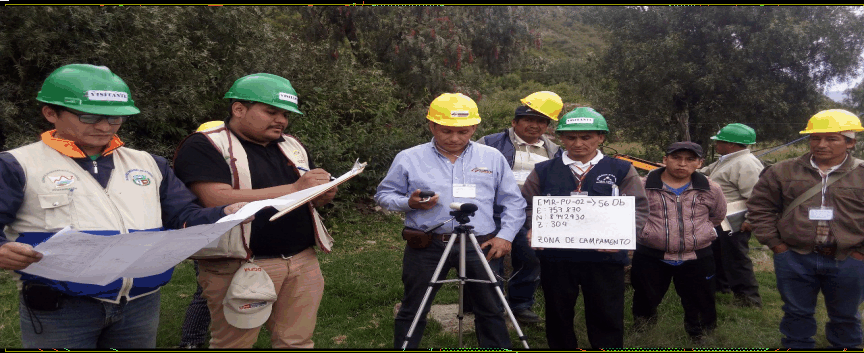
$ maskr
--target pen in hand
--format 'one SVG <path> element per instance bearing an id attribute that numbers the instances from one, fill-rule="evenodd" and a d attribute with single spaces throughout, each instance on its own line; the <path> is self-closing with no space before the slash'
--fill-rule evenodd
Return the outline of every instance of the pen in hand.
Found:
<path id="1" fill-rule="evenodd" d="M 296 166 L 296 168 L 305 172 L 309 172 L 310 171 L 306 168 L 298 166 Z M 333 181 L 337 179 L 331 175 L 330 177 L 330 181 Z"/>

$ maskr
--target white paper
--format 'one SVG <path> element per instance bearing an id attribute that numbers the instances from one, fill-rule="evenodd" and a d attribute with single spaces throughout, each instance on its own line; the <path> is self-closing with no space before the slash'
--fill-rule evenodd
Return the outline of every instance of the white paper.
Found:
<path id="1" fill-rule="evenodd" d="M 635 250 L 636 243 L 635 216 L 635 196 L 580 196 L 576 197 L 558 196 L 535 196 L 532 201 L 533 206 L 532 217 L 532 236 L 531 243 L 533 247 L 548 248 L 583 249 L 618 249 Z"/>
<path id="2" fill-rule="evenodd" d="M 209 224 L 171 231 L 171 235 L 162 237 L 155 243 L 136 261 L 136 265 L 125 271 L 123 277 L 145 277 L 163 273 L 214 241 L 216 241 L 242 220 Z M 137 236 L 137 232 L 132 234 Z"/>
<path id="3" fill-rule="evenodd" d="M 213 224 L 204 224 L 177 230 L 159 231 L 145 231 L 107 236 L 89 234 L 66 227 L 42 243 L 38 244 L 34 249 L 43 254 L 43 259 L 27 267 L 21 272 L 55 280 L 101 285 L 106 285 L 123 277 L 144 277 L 163 273 L 203 248 L 216 245 L 220 237 L 227 233 L 236 226 L 265 207 L 273 207 L 280 210 L 293 209 L 337 185 L 362 172 L 366 164 L 356 162 L 352 170 L 335 180 L 329 183 L 272 199 L 251 202 L 233 214 L 224 217 Z"/>
<path id="4" fill-rule="evenodd" d="M 255 201 L 249 203 L 233 214 L 224 217 L 215 223 L 231 222 L 240 220 L 244 220 L 254 215 L 263 208 L 272 207 L 279 209 L 278 207 L 283 207 L 291 203 L 289 201 L 279 198 Z"/>
<path id="5" fill-rule="evenodd" d="M 833 219 L 833 208 L 810 208 L 809 211 L 809 220 L 820 220 L 829 221 Z"/>
<path id="6" fill-rule="evenodd" d="M 454 198 L 476 198 L 476 184 L 453 184 L 453 190 L 452 194 Z"/>
<path id="7" fill-rule="evenodd" d="M 743 221 L 743 214 L 747 212 L 746 204 L 746 200 L 741 200 L 730 203 L 727 203 L 727 210 L 726 215 L 721 223 L 721 228 L 725 231 L 738 231 Z M 734 221 L 735 224 L 731 223 L 730 219 Z"/>
<path id="8" fill-rule="evenodd" d="M 280 211 L 271 217 L 269 221 L 273 221 L 324 193 L 328 190 L 336 186 L 359 174 L 364 170 L 367 163 L 360 163 L 358 159 L 352 167 L 352 169 L 336 179 L 324 184 L 279 197 L 274 200 L 281 200 L 281 202 L 272 206 Z"/>
<path id="9" fill-rule="evenodd" d="M 515 179 L 520 185 L 524 183 L 531 172 L 530 170 L 525 170 L 527 171 L 513 171 L 514 177 Z"/>
<path id="10" fill-rule="evenodd" d="M 43 254 L 42 260 L 27 267 L 22 272 L 55 280 L 101 285 L 106 285 L 122 277 L 144 277 L 158 274 L 167 271 L 208 244 L 216 240 L 243 220 L 238 220 L 213 224 L 199 225 L 179 230 L 161 231 L 145 231 L 107 236 L 89 234 L 65 228 L 33 249 Z"/>

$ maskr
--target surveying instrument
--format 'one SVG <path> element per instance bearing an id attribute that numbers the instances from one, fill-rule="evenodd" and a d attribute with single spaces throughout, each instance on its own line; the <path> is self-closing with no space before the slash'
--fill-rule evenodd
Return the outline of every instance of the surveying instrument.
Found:
<path id="1" fill-rule="evenodd" d="M 452 218 L 428 230 L 427 233 L 455 219 L 459 224 L 455 228 L 448 241 L 431 279 L 423 299 L 403 342 L 402 349 L 406 349 L 409 342 L 428 301 L 436 284 L 458 282 L 458 326 L 459 348 L 463 347 L 463 331 L 462 322 L 464 315 L 464 286 L 466 282 L 489 284 L 493 286 L 514 327 L 525 349 L 529 349 L 526 338 L 516 320 L 507 302 L 501 289 L 497 284 L 497 280 L 476 239 L 472 226 L 468 225 L 470 216 L 474 216 L 474 212 L 479 209 L 475 204 L 467 203 L 450 203 Z M 488 280 L 466 278 L 466 242 L 469 238 L 487 274 Z M 437 280 L 458 236 L 459 242 L 458 279 Z M 427 196 L 422 193 L 421 197 Z"/>

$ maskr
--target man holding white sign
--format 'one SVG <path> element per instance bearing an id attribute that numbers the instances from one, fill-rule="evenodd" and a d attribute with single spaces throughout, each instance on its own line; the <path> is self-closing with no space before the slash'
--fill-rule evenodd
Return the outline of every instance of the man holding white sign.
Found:
<path id="1" fill-rule="evenodd" d="M 531 236 L 536 232 L 542 239 L 544 230 L 532 228 L 528 233 L 529 240 L 536 249 L 541 262 L 541 280 L 546 306 L 546 336 L 550 349 L 563 350 L 579 348 L 573 327 L 574 309 L 581 288 L 584 296 L 587 333 L 592 348 L 610 348 L 623 347 L 624 318 L 624 267 L 628 262 L 627 252 L 616 249 L 627 249 L 628 245 L 597 246 L 598 240 L 593 240 L 594 244 L 576 244 L 575 249 L 545 249 Z M 635 211 L 630 213 L 634 227 L 626 233 L 631 234 L 640 230 L 649 213 L 648 203 L 643 186 L 636 171 L 630 163 L 606 156 L 598 149 L 609 130 L 604 117 L 591 108 L 581 107 L 566 114 L 560 120 L 556 131 L 566 151 L 563 155 L 537 164 L 526 180 L 522 190 L 523 195 L 528 202 L 527 214 L 532 217 L 536 196 L 589 196 L 571 198 L 575 200 L 581 199 L 585 202 L 607 202 L 610 210 L 614 200 L 631 200 Z M 578 224 L 584 220 L 568 220 L 568 227 L 574 236 L 591 239 L 600 239 L 600 243 L 621 239 L 620 234 L 587 231 Z M 579 212 L 589 209 L 586 205 L 576 205 L 574 200 L 572 204 L 555 205 L 568 217 L 588 216 Z M 630 197 L 603 200 L 602 196 L 614 196 L 625 195 Z M 534 222 L 551 220 L 534 218 Z M 620 220 L 609 222 L 610 226 Z M 568 212 L 568 206 L 575 209 Z M 590 207 L 601 208 L 595 204 Z"/>
<path id="2" fill-rule="evenodd" d="M 699 340 L 716 327 L 716 313 L 714 291 L 715 266 L 710 243 L 717 237 L 714 227 L 722 222 L 726 213 L 726 201 L 720 186 L 695 170 L 703 163 L 703 152 L 700 146 L 692 142 L 676 142 L 669 146 L 663 161 L 666 167 L 653 170 L 645 179 L 645 187 L 651 207 L 650 216 L 637 240 L 637 246 L 634 254 L 631 280 L 634 290 L 633 308 L 634 326 L 638 329 L 644 328 L 656 321 L 656 311 L 673 279 L 684 310 L 684 328 L 693 340 Z"/>

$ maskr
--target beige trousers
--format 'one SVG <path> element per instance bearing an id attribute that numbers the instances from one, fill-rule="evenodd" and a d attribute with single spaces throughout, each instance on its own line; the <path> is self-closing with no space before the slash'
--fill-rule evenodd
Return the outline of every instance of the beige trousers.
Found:
<path id="1" fill-rule="evenodd" d="M 271 348 L 313 348 L 314 344 L 311 338 L 316 324 L 317 312 L 323 293 L 324 281 L 314 248 L 311 247 L 287 259 L 282 258 L 255 260 L 254 263 L 261 267 L 272 279 L 277 293 L 277 298 L 270 316 L 265 325 L 271 335 Z M 225 320 L 222 303 L 235 273 L 244 260 L 232 259 L 224 260 L 199 260 L 200 270 L 198 280 L 203 289 L 202 296 L 206 299 L 211 316 L 211 333 L 210 348 L 251 348 L 257 340 L 260 328 L 242 329 L 232 326 Z"/>

